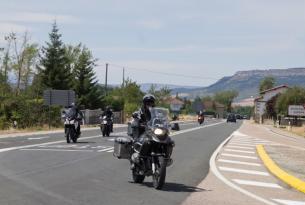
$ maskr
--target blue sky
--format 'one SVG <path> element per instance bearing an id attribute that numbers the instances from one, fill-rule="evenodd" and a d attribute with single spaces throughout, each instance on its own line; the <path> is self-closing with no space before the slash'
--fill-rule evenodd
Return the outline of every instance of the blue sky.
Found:
<path id="1" fill-rule="evenodd" d="M 140 0 L 111 0 L 107 1 L 99 0 L 54 0 L 50 1 L 32 0 L 23 1 L 12 0 L 8 1 L 0 0 L 0 45 L 3 44 L 4 35 L 12 31 L 20 34 L 26 30 L 30 33 L 32 41 L 42 44 L 47 41 L 53 20 L 56 19 L 65 43 L 76 44 L 80 41 L 92 50 L 94 57 L 99 59 L 96 71 L 99 82 L 104 82 L 105 63 L 126 66 L 126 75 L 140 83 L 161 83 L 202 86 L 207 86 L 224 76 L 232 75 L 237 71 L 243 70 L 300 67 L 305 66 L 305 0 L 299 0 L 229 0 L 217 0 L 213 1 L 197 0 L 184 1 L 180 0 Z M 121 68 L 109 66 L 109 83 L 121 83 L 122 75 Z M 131 69 L 136 68 L 196 76 L 197 78 L 172 77 Z"/>

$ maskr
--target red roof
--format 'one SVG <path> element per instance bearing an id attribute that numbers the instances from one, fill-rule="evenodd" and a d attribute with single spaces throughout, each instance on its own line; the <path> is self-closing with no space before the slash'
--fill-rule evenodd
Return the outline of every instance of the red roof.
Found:
<path id="1" fill-rule="evenodd" d="M 184 102 L 176 98 L 169 98 L 171 99 L 167 99 L 166 102 L 172 104 L 176 104 L 183 105 L 184 103 Z"/>

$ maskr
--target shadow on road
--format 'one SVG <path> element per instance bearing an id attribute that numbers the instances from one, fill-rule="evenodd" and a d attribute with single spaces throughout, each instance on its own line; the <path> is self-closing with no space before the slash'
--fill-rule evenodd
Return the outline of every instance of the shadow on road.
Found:
<path id="1" fill-rule="evenodd" d="M 84 144 L 93 143 L 93 144 L 97 142 L 91 141 L 78 141 L 77 144 Z"/>
<path id="2" fill-rule="evenodd" d="M 175 192 L 188 192 L 186 193 L 197 192 L 210 191 L 212 190 L 208 190 L 196 187 L 190 186 L 183 184 L 178 183 L 166 182 L 162 190 L 160 191 Z M 149 187 L 153 187 L 153 183 L 151 182 L 143 182 L 142 185 L 145 186 Z"/>

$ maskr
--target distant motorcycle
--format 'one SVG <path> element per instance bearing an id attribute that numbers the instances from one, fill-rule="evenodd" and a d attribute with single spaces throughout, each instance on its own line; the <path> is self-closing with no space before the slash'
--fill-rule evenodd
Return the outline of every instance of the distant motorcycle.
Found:
<path id="1" fill-rule="evenodd" d="M 173 140 L 169 136 L 169 124 L 167 120 L 167 110 L 162 108 L 153 108 L 151 111 L 152 117 L 151 121 L 146 125 L 140 125 L 138 120 L 134 118 L 134 121 L 128 124 L 130 125 L 129 130 L 137 130 L 141 126 L 145 126 L 145 135 L 148 137 L 144 139 L 137 136 L 138 132 L 136 131 L 132 133 L 127 133 L 134 138 L 119 137 L 115 139 L 114 154 L 115 156 L 122 159 L 129 159 L 131 164 L 132 173 L 133 181 L 136 183 L 142 183 L 147 176 L 152 176 L 153 180 L 153 185 L 155 189 L 162 189 L 165 182 L 166 174 L 166 168 L 171 165 L 173 161 L 171 158 L 172 151 L 175 144 Z"/>
<path id="2" fill-rule="evenodd" d="M 204 121 L 204 117 L 202 116 L 198 116 L 198 123 L 201 125 Z"/>
<path id="3" fill-rule="evenodd" d="M 100 127 L 103 137 L 108 136 L 110 136 L 111 131 L 112 133 L 113 119 L 106 116 L 102 116 L 104 117 L 101 117 L 101 123 Z"/>
<path id="4" fill-rule="evenodd" d="M 70 109 L 66 112 L 67 111 L 63 111 L 64 124 L 65 130 L 65 134 L 66 142 L 69 143 L 72 141 L 74 143 L 76 143 L 79 136 L 77 132 L 77 129 L 79 125 L 79 120 L 75 118 L 75 113 L 72 112 L 74 111 Z"/>

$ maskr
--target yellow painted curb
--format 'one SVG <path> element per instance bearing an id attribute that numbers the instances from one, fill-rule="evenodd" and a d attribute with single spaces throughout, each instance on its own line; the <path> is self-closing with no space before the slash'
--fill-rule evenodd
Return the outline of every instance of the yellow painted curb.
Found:
<path id="1" fill-rule="evenodd" d="M 275 162 L 269 157 L 264 148 L 263 145 L 257 145 L 256 147 L 259 155 L 265 165 L 269 170 L 270 172 L 283 181 L 292 187 L 304 193 L 305 193 L 305 182 L 287 173 L 277 166 Z"/>

